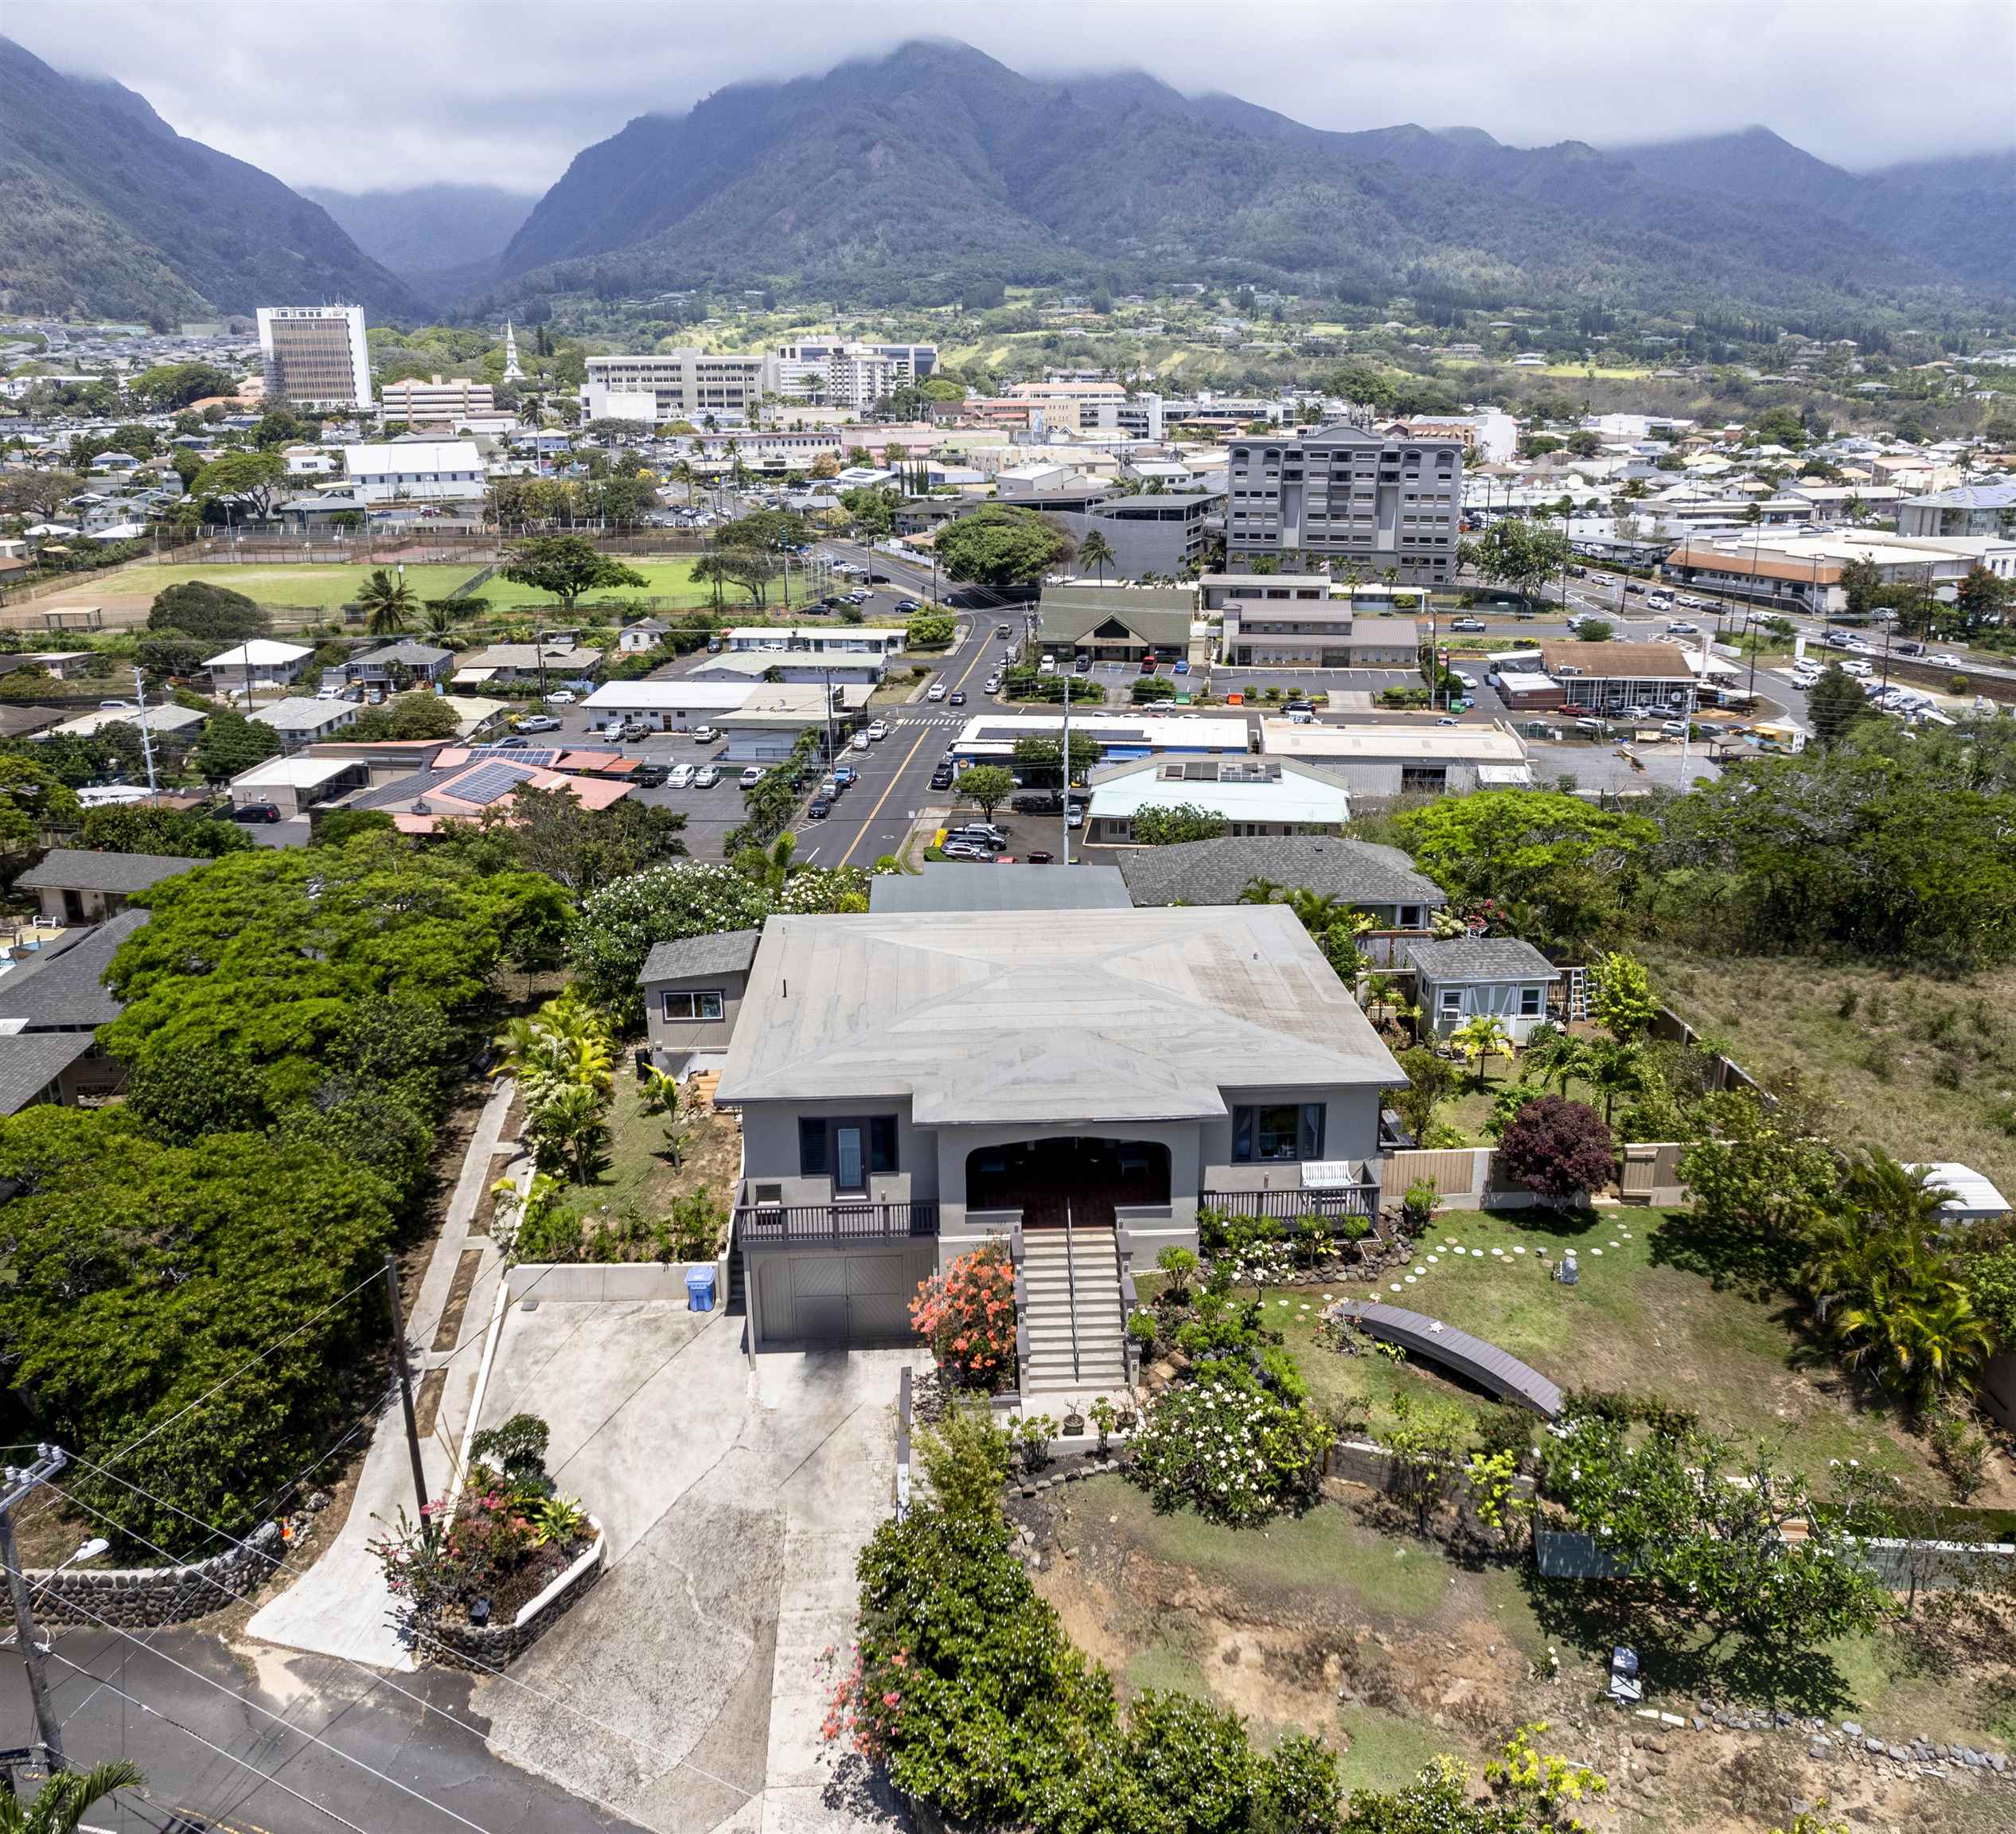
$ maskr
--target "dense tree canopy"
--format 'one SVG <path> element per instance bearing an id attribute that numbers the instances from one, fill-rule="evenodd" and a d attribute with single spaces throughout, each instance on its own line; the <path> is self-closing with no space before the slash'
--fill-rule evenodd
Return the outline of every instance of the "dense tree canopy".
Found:
<path id="1" fill-rule="evenodd" d="M 935 538 L 935 547 L 943 572 L 953 580 L 996 587 L 1039 583 L 1071 551 L 1069 540 L 1035 510 L 1007 504 L 987 504 L 941 528 Z"/>
<path id="2" fill-rule="evenodd" d="M 197 768 L 208 782 L 222 783 L 283 751 L 283 743 L 276 728 L 226 708 L 212 713 L 196 743 L 194 756 Z"/>
<path id="3" fill-rule="evenodd" d="M 229 821 L 143 805 L 111 805 L 92 809 L 84 816 L 81 837 L 83 845 L 96 851 L 206 859 L 244 849 L 252 845 L 243 827 Z"/>
<path id="4" fill-rule="evenodd" d="M 168 587 L 156 595 L 147 617 L 148 629 L 157 631 L 174 631 L 219 647 L 232 646 L 252 638 L 269 635 L 272 628 L 271 617 L 251 598 L 230 589 L 203 581 L 189 581 Z"/>
<path id="5" fill-rule="evenodd" d="M 520 544 L 510 562 L 500 569 L 504 578 L 552 596 L 570 612 L 583 592 L 618 587 L 642 587 L 648 583 L 643 576 L 598 549 L 583 537 L 567 534 L 532 537 Z"/>

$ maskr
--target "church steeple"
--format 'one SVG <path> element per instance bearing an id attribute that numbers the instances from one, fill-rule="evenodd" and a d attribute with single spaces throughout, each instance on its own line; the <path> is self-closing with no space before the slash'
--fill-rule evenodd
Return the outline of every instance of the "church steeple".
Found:
<path id="1" fill-rule="evenodd" d="M 511 321 L 507 319 L 505 337 L 505 365 L 503 377 L 507 382 L 524 380 L 524 373 L 521 365 L 515 339 L 515 332 Z"/>

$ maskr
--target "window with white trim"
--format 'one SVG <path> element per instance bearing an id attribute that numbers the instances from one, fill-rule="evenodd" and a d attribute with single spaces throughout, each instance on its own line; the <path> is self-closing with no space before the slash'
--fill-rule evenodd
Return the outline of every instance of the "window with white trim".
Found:
<path id="1" fill-rule="evenodd" d="M 1538 1017 L 1542 1010 L 1542 990 L 1537 987 L 1525 987 L 1521 989 L 1519 997 L 1519 1015 L 1523 1017 Z"/>

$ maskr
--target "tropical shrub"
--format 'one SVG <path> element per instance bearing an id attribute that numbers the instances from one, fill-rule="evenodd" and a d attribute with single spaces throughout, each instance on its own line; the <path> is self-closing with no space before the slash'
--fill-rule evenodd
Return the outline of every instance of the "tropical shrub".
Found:
<path id="1" fill-rule="evenodd" d="M 1615 1173 L 1615 1149 L 1609 1127 L 1592 1107 L 1546 1095 L 1526 1102 L 1505 1130 L 1495 1156 L 1495 1170 L 1516 1185 L 1539 1195 L 1555 1208 L 1585 1200 L 1588 1194 L 1608 1184 Z"/>
<path id="2" fill-rule="evenodd" d="M 1004 1247 L 990 1243 L 961 1256 L 922 1282 L 909 1307 L 913 1325 L 930 1344 L 940 1368 L 956 1386 L 992 1393 L 1012 1386 L 1016 1373 L 1016 1306 L 1012 1263 Z"/>
<path id="3" fill-rule="evenodd" d="M 1291 1400 L 1258 1381 L 1244 1386 L 1225 1376 L 1215 1375 L 1167 1388 L 1150 1403 L 1144 1422 L 1133 1438 L 1130 1477 L 1146 1490 L 1157 1509 L 1172 1510 L 1187 1504 L 1211 1519 L 1240 1527 L 1258 1524 L 1285 1509 L 1300 1508 L 1316 1496 L 1333 1435 L 1328 1425 L 1305 1401 Z"/>
<path id="4" fill-rule="evenodd" d="M 1255 1759 L 1238 1716 L 1187 1694 L 1148 1689 L 1135 1701 L 1129 1715 L 1126 1734 L 1127 1764 L 1152 1796 L 1180 1809 L 1179 1826 L 1195 1834 L 1238 1834 L 1247 1828 L 1254 1806 Z"/>
<path id="5" fill-rule="evenodd" d="M 1265 1834 L 1333 1834 L 1339 1820 L 1342 1795 L 1336 1756 L 1320 1738 L 1293 1731 L 1281 1737 L 1272 1754 L 1257 1765 L 1255 1776 L 1255 1825 Z"/>

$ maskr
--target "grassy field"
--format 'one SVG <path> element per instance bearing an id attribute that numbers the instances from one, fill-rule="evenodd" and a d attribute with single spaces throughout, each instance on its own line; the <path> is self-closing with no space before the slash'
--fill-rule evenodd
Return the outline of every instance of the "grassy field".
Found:
<path id="1" fill-rule="evenodd" d="M 1719 1042 L 1748 1071 L 1765 1081 L 1796 1071 L 1835 1103 L 1835 1137 L 1877 1145 L 1901 1160 L 1966 1162 L 2007 1193 L 2016 1192 L 2016 968 L 1960 979 L 1897 972 L 1891 968 L 1795 958 L 1714 959 L 1651 951 L 1654 989 L 1680 1016 Z"/>
<path id="2" fill-rule="evenodd" d="M 1704 1276 L 1679 1265 L 1678 1216 L 1632 1208 L 1598 1210 L 1592 1223 L 1543 1212 L 1446 1212 L 1437 1217 L 1406 1274 L 1392 1274 L 1377 1287 L 1341 1282 L 1327 1289 L 1283 1288 L 1265 1294 L 1269 1322 L 1282 1332 L 1320 1403 L 1361 1404 L 1375 1431 L 1390 1422 L 1394 1397 L 1435 1395 L 1468 1414 L 1489 1405 L 1486 1399 L 1416 1365 L 1372 1354 L 1345 1355 L 1323 1343 L 1317 1328 L 1324 1295 L 1372 1297 L 1434 1317 L 1496 1344 L 1567 1389 L 1588 1387 L 1650 1394 L 1698 1409 L 1710 1427 L 1772 1446 L 1776 1457 L 1823 1482 L 1829 1459 L 1857 1459 L 1944 1493 L 1920 1441 L 1887 1415 L 1857 1405 L 1829 1357 L 1810 1355 L 1783 1308 L 1714 1288 Z M 1554 1264 L 1570 1246 L 1577 1251 L 1581 1281 L 1572 1289 L 1550 1280 L 1539 1255 Z M 1454 1244 L 1484 1254 L 1456 1255 Z"/>
<path id="3" fill-rule="evenodd" d="M 266 605 L 336 613 L 356 595 L 372 568 L 365 565 L 187 565 L 139 564 L 96 582 L 93 595 L 109 598 L 136 595 L 149 598 L 171 585 L 199 580 L 230 588 Z M 592 595 L 597 603 L 627 603 L 651 598 L 677 607 L 697 607 L 713 603 L 712 584 L 694 582 L 689 560 L 645 561 L 633 564 L 647 584 Z M 407 566 L 406 582 L 423 599 L 449 597 L 482 570 L 474 564 Z M 507 611 L 556 607 L 551 596 L 495 576 L 478 589 L 478 595 L 493 608 Z M 748 603 L 748 594 L 739 588 L 728 588 L 724 595 L 727 603 Z"/>

